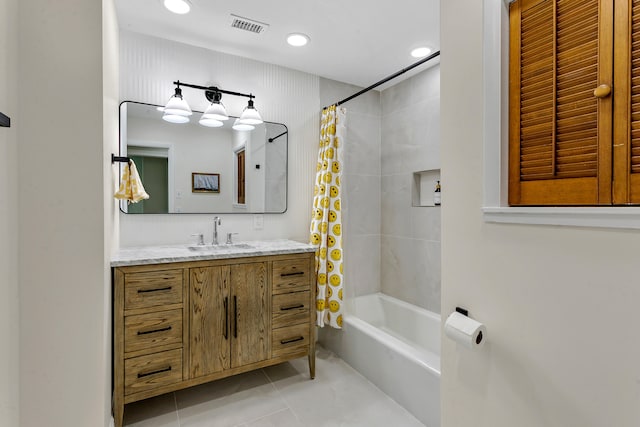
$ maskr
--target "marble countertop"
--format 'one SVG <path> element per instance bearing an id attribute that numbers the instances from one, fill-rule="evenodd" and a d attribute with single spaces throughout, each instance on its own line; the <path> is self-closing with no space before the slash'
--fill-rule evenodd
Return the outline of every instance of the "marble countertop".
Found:
<path id="1" fill-rule="evenodd" d="M 221 244 L 216 246 L 209 246 L 195 250 L 189 249 L 195 245 L 177 245 L 122 248 L 112 257 L 111 263 L 113 267 L 179 262 L 220 259 L 285 254 L 307 252 L 315 252 L 315 246 L 290 240 L 268 240 L 266 241 L 253 241 L 239 242 L 232 245 Z"/>

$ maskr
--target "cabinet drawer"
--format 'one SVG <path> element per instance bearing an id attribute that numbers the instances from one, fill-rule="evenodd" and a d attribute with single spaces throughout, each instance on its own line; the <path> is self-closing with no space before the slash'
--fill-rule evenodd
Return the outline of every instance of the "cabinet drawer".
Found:
<path id="1" fill-rule="evenodd" d="M 309 322 L 302 324 L 273 330 L 272 335 L 272 357 L 277 357 L 300 352 L 308 348 L 310 339 Z"/>
<path id="2" fill-rule="evenodd" d="M 175 344 L 182 347 L 182 308 L 173 310 L 129 316 L 125 317 L 125 353 L 134 351 L 143 350 L 149 348 L 151 353 L 154 347 Z"/>
<path id="3" fill-rule="evenodd" d="M 310 279 L 311 273 L 309 270 L 310 263 L 308 258 L 301 258 L 299 259 L 281 260 L 273 262 L 273 275 L 272 279 L 273 293 L 276 294 L 300 290 L 308 290 L 310 285 Z"/>
<path id="4" fill-rule="evenodd" d="M 272 328 L 274 329 L 311 321 L 309 320 L 310 301 L 310 291 L 296 292 L 284 294 L 274 295 L 272 299 Z"/>
<path id="5" fill-rule="evenodd" d="M 125 360 L 125 383 L 124 387 L 125 395 L 131 394 L 182 381 L 182 349 L 177 349 L 129 359 Z"/>
<path id="6" fill-rule="evenodd" d="M 125 275 L 125 302 L 124 306 L 125 310 L 150 307 L 161 305 L 180 303 L 182 302 L 183 279 L 183 274 L 182 270 L 164 270 L 162 271 L 153 271 L 137 273 L 130 273 Z"/>

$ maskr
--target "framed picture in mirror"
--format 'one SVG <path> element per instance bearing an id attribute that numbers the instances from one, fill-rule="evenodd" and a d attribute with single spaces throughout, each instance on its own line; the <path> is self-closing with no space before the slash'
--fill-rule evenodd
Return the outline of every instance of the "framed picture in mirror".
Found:
<path id="1" fill-rule="evenodd" d="M 220 193 L 220 174 L 216 173 L 208 173 L 192 172 L 192 193 Z"/>

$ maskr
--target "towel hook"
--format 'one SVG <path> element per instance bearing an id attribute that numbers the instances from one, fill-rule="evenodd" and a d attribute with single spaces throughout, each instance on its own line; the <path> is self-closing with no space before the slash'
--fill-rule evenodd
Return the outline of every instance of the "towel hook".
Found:
<path id="1" fill-rule="evenodd" d="M 127 157 L 115 156 L 116 155 L 112 153 L 111 158 L 111 162 L 112 164 L 116 162 L 126 163 L 130 163 L 131 161 L 131 159 Z"/>

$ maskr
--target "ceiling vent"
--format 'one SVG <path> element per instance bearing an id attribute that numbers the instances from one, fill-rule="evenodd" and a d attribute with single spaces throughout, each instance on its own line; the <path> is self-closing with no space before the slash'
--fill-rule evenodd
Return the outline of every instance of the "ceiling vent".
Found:
<path id="1" fill-rule="evenodd" d="M 246 18 L 232 14 L 231 15 L 231 27 L 247 31 L 258 34 L 265 32 L 268 28 L 269 24 L 264 23 Z"/>

